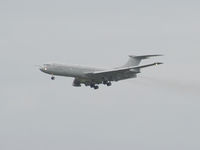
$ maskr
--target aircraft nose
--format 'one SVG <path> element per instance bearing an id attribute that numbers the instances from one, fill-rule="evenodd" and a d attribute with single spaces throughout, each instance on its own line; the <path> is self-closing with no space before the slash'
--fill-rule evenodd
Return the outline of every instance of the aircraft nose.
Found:
<path id="1" fill-rule="evenodd" d="M 42 71 L 43 71 L 43 67 L 39 67 L 39 70 Z"/>
<path id="2" fill-rule="evenodd" d="M 47 70 L 47 67 L 45 66 L 41 66 L 40 65 L 39 70 L 43 71 L 43 72 Z"/>

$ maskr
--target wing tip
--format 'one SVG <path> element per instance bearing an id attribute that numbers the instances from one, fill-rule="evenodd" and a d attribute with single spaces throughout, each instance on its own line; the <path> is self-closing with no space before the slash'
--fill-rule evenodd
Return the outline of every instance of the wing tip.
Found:
<path id="1" fill-rule="evenodd" d="M 158 65 L 165 64 L 162 62 L 156 62 L 153 64 Z"/>

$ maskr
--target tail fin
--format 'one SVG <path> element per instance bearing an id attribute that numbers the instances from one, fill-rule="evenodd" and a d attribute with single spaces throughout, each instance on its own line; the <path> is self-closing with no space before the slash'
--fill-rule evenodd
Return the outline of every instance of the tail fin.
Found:
<path id="1" fill-rule="evenodd" d="M 161 56 L 163 55 L 145 55 L 139 56 L 129 55 L 130 58 L 129 58 L 128 62 L 124 65 L 121 67 L 129 67 L 134 66 L 138 66 L 142 60 L 143 59 L 147 59 L 151 57 Z"/>

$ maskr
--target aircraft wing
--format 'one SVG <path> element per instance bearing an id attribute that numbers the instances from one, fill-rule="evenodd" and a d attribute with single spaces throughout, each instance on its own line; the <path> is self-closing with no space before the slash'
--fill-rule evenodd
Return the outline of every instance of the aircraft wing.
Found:
<path id="1" fill-rule="evenodd" d="M 152 66 L 157 65 L 163 64 L 164 63 L 156 62 L 158 63 L 154 63 L 145 65 L 130 67 L 121 68 L 111 69 L 113 70 L 98 71 L 90 73 L 88 73 L 85 75 L 95 80 L 100 80 L 105 79 L 109 81 L 113 81 L 116 80 L 116 81 L 121 79 L 124 78 L 128 78 L 129 73 L 130 74 L 132 74 L 136 73 L 134 74 L 140 73 L 140 69 L 143 68 Z M 126 76 L 127 74 L 127 77 Z"/>

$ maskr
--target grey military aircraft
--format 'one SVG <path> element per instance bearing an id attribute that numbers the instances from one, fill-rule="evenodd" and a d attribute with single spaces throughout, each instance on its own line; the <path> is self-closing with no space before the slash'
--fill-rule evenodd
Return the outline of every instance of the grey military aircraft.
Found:
<path id="1" fill-rule="evenodd" d="M 139 73 L 142 68 L 163 64 L 164 63 L 158 62 L 157 62 L 145 65 L 139 65 L 142 60 L 145 59 L 152 57 L 159 56 L 163 56 L 161 55 L 150 55 L 136 56 L 130 55 L 129 58 L 128 62 L 120 67 L 115 68 L 108 70 L 96 68 L 71 65 L 60 64 L 56 63 L 51 63 L 45 64 L 39 68 L 42 72 L 46 73 L 51 75 L 51 79 L 55 81 L 55 76 L 60 76 L 73 77 L 74 79 L 72 86 L 79 87 L 83 84 L 86 86 L 90 86 L 92 88 L 97 89 L 99 88 L 98 84 L 103 84 L 109 86 L 111 86 L 111 81 L 116 81 L 123 80 L 131 78 L 136 78 L 138 73 Z"/>

